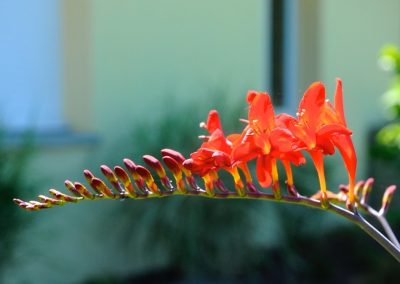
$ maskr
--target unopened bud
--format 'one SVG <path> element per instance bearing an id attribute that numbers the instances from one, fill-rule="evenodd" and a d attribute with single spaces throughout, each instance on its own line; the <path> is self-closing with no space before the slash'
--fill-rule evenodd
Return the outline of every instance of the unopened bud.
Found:
<path id="1" fill-rule="evenodd" d="M 60 200 L 68 202 L 77 202 L 83 198 L 81 197 L 75 197 L 67 195 L 54 189 L 49 189 L 49 193 L 53 195 L 57 200 Z"/>
<path id="2" fill-rule="evenodd" d="M 48 197 L 43 195 L 39 195 L 38 198 L 38 199 L 42 201 L 42 203 L 48 204 L 51 205 L 63 205 L 65 202 L 62 200 L 60 200 Z M 34 202 L 31 201 L 30 203 L 34 204 L 35 206 Z"/>
<path id="3" fill-rule="evenodd" d="M 34 210 L 42 209 L 51 208 L 53 204 L 49 203 L 45 203 L 36 201 L 31 201 L 29 202 L 34 208 Z M 63 205 L 61 204 L 56 204 L 59 205 Z"/>
<path id="4" fill-rule="evenodd" d="M 153 177 L 150 172 L 149 170 L 142 166 L 138 165 L 137 167 L 136 165 L 136 172 L 143 178 L 151 192 L 155 193 L 156 194 L 160 194 L 160 192 L 157 185 L 155 183 Z"/>
<path id="5" fill-rule="evenodd" d="M 72 193 L 76 196 L 78 197 L 82 197 L 83 195 L 77 190 L 72 182 L 68 180 L 67 179 L 64 183 L 65 187 Z"/>
<path id="6" fill-rule="evenodd" d="M 94 195 L 82 184 L 78 182 L 75 182 L 74 185 L 75 189 L 84 197 L 88 199 L 94 199 Z"/>
<path id="7" fill-rule="evenodd" d="M 169 149 L 165 149 L 161 150 L 162 157 L 168 156 L 174 159 L 178 164 L 182 165 L 182 164 L 186 159 L 181 153 L 175 150 Z"/>
<path id="8" fill-rule="evenodd" d="M 391 185 L 386 189 L 382 199 L 382 204 L 381 208 L 379 212 L 380 215 L 385 215 L 387 212 L 391 202 L 393 198 L 393 196 L 396 190 L 396 186 L 395 185 Z"/>
<path id="9" fill-rule="evenodd" d="M 159 160 L 154 157 L 150 155 L 144 155 L 143 158 L 144 162 L 148 165 L 153 169 L 154 169 L 159 177 L 162 178 L 166 176 L 166 174 L 165 170 Z"/>
<path id="10" fill-rule="evenodd" d="M 121 187 L 117 178 L 113 171 L 107 166 L 106 165 L 102 165 L 100 168 L 102 172 L 106 178 L 111 184 L 114 188 L 116 190 L 121 194 L 125 194 L 125 190 Z"/>
<path id="11" fill-rule="evenodd" d="M 362 190 L 361 199 L 361 204 L 365 204 L 368 203 L 368 199 L 374 183 L 374 179 L 372 178 L 368 178 L 365 182 Z"/>
<path id="12" fill-rule="evenodd" d="M 360 196 L 360 194 L 362 194 L 364 183 L 365 185 L 365 182 L 361 180 L 362 181 L 357 182 L 354 188 L 354 194 L 358 199 Z"/>
<path id="13" fill-rule="evenodd" d="M 128 173 L 126 173 L 124 169 L 118 166 L 117 165 L 114 169 L 116 175 L 122 183 L 123 184 L 125 189 L 128 193 L 130 197 L 137 197 L 137 193 L 135 191 L 132 183 L 129 177 Z"/>
<path id="14" fill-rule="evenodd" d="M 91 182 L 92 187 L 94 187 L 95 188 L 105 196 L 109 198 L 114 198 L 115 196 L 111 189 L 100 179 L 98 178 L 93 178 Z"/>

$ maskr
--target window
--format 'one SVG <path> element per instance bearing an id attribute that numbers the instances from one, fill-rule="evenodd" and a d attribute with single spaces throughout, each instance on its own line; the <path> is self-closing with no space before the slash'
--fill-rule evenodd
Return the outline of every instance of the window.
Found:
<path id="1" fill-rule="evenodd" d="M 296 102 L 297 78 L 297 15 L 298 5 L 297 0 L 271 0 L 271 37 L 271 48 L 269 62 L 271 62 L 271 76 L 270 80 L 271 90 L 271 95 L 275 105 L 285 109 L 292 110 Z"/>
<path id="2" fill-rule="evenodd" d="M 57 129 L 63 126 L 61 110 L 62 81 L 61 43 L 60 2 L 56 0 L 38 0 L 32 1 L 6 0 L 0 2 L 0 126 L 7 130 L 22 131 L 27 129 L 44 130 L 50 130 Z"/>

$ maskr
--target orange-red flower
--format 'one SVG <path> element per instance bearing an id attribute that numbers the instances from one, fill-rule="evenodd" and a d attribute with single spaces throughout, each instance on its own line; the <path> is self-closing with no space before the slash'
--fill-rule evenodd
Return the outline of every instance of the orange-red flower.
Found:
<path id="1" fill-rule="evenodd" d="M 287 176 L 287 185 L 294 189 L 291 164 L 298 165 L 305 163 L 305 158 L 301 152 L 305 150 L 309 153 L 317 170 L 320 186 L 323 205 L 326 205 L 327 192 L 324 169 L 324 155 L 332 155 L 337 147 L 342 156 L 349 175 L 349 202 L 353 205 L 356 168 L 357 161 L 353 143 L 351 139 L 351 132 L 347 127 L 344 115 L 342 85 L 338 78 L 335 96 L 335 105 L 326 100 L 325 86 L 320 82 L 313 83 L 306 91 L 300 102 L 296 118 L 284 113 L 275 116 L 273 105 L 268 94 L 252 91 L 247 94 L 247 101 L 249 105 L 247 124 L 241 134 L 224 135 L 217 111 L 213 110 L 209 113 L 207 123 L 201 124 L 209 133 L 205 141 L 197 151 L 191 154 L 191 158 L 183 163 L 193 172 L 204 178 L 209 187 L 213 185 L 218 170 L 223 169 L 228 171 L 234 176 L 236 185 L 240 186 L 240 177 L 237 169 L 241 168 L 246 176 L 247 181 L 251 182 L 251 176 L 247 168 L 247 161 L 256 160 L 256 172 L 258 181 L 263 188 L 271 186 L 276 197 L 280 197 L 277 163 L 278 159 L 283 163 Z"/>
<path id="2" fill-rule="evenodd" d="M 198 150 L 190 155 L 192 158 L 186 161 L 186 165 L 190 165 L 190 170 L 195 173 L 203 176 L 209 172 L 232 166 L 230 157 L 232 148 L 232 144 L 225 136 L 222 129 L 218 113 L 215 109 L 209 112 L 207 123 L 201 125 L 207 129 L 210 135 L 204 138 L 207 140 L 202 144 Z"/>
<path id="3" fill-rule="evenodd" d="M 288 127 L 293 134 L 302 142 L 305 149 L 309 152 L 317 170 L 323 198 L 327 193 L 324 170 L 323 155 L 332 155 L 335 151 L 335 146 L 338 148 L 344 160 L 350 176 L 350 189 L 349 198 L 352 203 L 354 199 L 353 195 L 356 163 L 356 157 L 355 152 L 350 135 L 353 133 L 346 127 L 343 108 L 342 84 L 338 78 L 335 99 L 335 106 L 333 107 L 329 102 L 325 100 L 325 86 L 320 82 L 313 83 L 305 93 L 299 105 L 297 119 L 286 121 Z"/>
<path id="4" fill-rule="evenodd" d="M 203 123 L 200 125 L 206 129 L 210 135 L 205 137 L 206 141 L 202 144 L 198 150 L 190 155 L 191 158 L 184 162 L 185 166 L 195 173 L 201 176 L 205 180 L 207 189 L 211 190 L 216 177 L 215 172 L 221 169 L 227 170 L 234 178 L 236 187 L 240 194 L 244 194 L 243 187 L 237 167 L 233 165 L 231 157 L 232 150 L 232 146 L 238 136 L 235 134 L 225 137 L 220 121 L 218 113 L 216 110 L 211 110 L 208 116 L 207 123 Z M 239 166 L 245 174 L 249 182 L 251 182 L 250 174 L 246 166 Z"/>
<path id="5" fill-rule="evenodd" d="M 300 149 L 297 144 L 297 138 L 287 129 L 285 124 L 277 117 L 275 117 L 273 106 L 269 94 L 250 91 L 247 96 L 247 100 L 249 104 L 248 119 L 248 124 L 242 133 L 241 138 L 236 140 L 233 151 L 233 159 L 236 163 L 245 162 L 257 158 L 256 167 L 256 172 L 258 180 L 261 186 L 268 187 L 272 184 L 275 194 L 279 189 L 279 185 L 276 161 L 278 159 L 283 162 L 287 173 L 288 181 L 289 186 L 293 184 L 292 171 L 291 173 L 290 162 L 298 165 L 305 162 L 303 155 L 299 151 Z"/>

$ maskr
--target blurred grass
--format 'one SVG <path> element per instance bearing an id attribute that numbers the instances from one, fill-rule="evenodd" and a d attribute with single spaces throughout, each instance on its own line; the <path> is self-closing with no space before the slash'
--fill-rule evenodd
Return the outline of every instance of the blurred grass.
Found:
<path id="1" fill-rule="evenodd" d="M 337 216 L 328 213 L 307 208 L 254 200 L 218 200 L 188 197 L 167 198 L 137 201 L 127 200 L 117 205 L 110 217 L 102 216 L 104 223 L 115 224 L 115 216 L 118 216 L 118 225 L 113 227 L 124 250 L 131 255 L 132 262 L 142 268 L 124 276 L 103 275 L 90 279 L 85 283 L 193 283 L 221 280 L 231 283 L 251 282 L 256 283 L 336 283 L 344 279 L 355 279 L 361 283 L 374 283 L 378 279 L 384 279 L 389 283 L 399 275 L 393 270 L 397 263 L 372 240 L 356 227 Z M 196 135 L 205 133 L 198 127 L 198 122 L 206 120 L 209 109 L 214 108 L 218 110 L 226 133 L 237 132 L 243 128 L 237 118 L 246 118 L 244 98 L 232 98 L 222 89 L 216 89 L 211 99 L 200 105 L 178 104 L 172 99 L 166 99 L 160 121 L 137 121 L 136 126 L 132 131 L 131 139 L 124 147 L 122 143 L 117 151 L 124 151 L 141 165 L 141 155 L 150 154 L 160 158 L 159 151 L 163 148 L 174 148 L 187 156 L 201 145 Z M 305 195 L 314 194 L 318 185 L 315 170 L 309 160 L 307 165 L 294 169 L 295 183 L 299 191 Z M 326 168 L 328 183 L 331 176 L 330 172 L 342 167 L 342 161 L 327 159 Z M 281 170 L 281 181 L 286 177 Z M 99 235 L 108 233 L 102 230 Z"/>
<path id="2" fill-rule="evenodd" d="M 24 191 L 28 186 L 24 178 L 25 174 L 25 167 L 33 151 L 31 136 L 29 133 L 22 135 L 21 145 L 8 145 L 5 141 L 6 132 L 0 130 L 0 233 L 0 275 L 5 268 L 12 260 L 12 255 L 14 247 L 18 241 L 18 233 L 23 227 L 27 220 L 26 216 L 22 217 L 22 211 L 11 200 L 16 196 L 22 196 Z"/>

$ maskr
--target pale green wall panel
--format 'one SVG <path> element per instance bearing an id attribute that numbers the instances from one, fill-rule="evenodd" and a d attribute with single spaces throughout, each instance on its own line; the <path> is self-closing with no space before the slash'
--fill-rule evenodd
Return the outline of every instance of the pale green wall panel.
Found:
<path id="1" fill-rule="evenodd" d="M 94 88 L 95 122 L 97 130 L 111 132 L 120 119 L 128 120 L 127 128 L 134 125 L 128 121 L 140 115 L 151 120 L 165 101 L 164 96 L 172 94 L 180 100 L 195 102 L 207 99 L 207 93 L 210 89 L 225 86 L 232 95 L 245 97 L 247 89 L 265 89 L 267 80 L 267 43 L 268 27 L 265 23 L 268 16 L 267 1 L 233 1 L 229 0 L 217 1 L 185 1 L 181 0 L 165 1 L 158 0 L 148 1 L 136 1 L 93 1 Z M 177 111 L 179 107 L 169 106 Z M 104 115 L 110 111 L 113 115 Z"/>
<path id="2" fill-rule="evenodd" d="M 379 124 L 384 118 L 383 109 L 380 104 L 380 97 L 387 87 L 389 82 L 389 76 L 379 69 L 377 62 L 379 51 L 385 43 L 395 43 L 400 44 L 400 1 L 394 0 L 339 0 L 333 1 L 325 0 L 319 2 L 320 8 L 319 47 L 320 77 L 315 80 L 322 80 L 327 84 L 327 88 L 332 97 L 336 77 L 341 77 L 343 81 L 346 113 L 349 127 L 355 131 L 353 135 L 359 159 L 358 178 L 365 178 L 367 167 L 367 151 L 368 135 L 371 128 Z"/>

